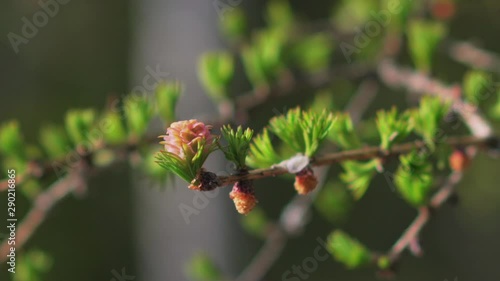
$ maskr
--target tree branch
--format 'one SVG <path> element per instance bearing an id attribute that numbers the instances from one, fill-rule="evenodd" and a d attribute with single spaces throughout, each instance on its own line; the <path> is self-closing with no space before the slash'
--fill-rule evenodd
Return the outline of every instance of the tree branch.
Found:
<path id="1" fill-rule="evenodd" d="M 428 145 L 423 141 L 416 141 L 402 144 L 394 145 L 390 150 L 386 151 L 377 146 L 367 147 L 360 149 L 336 152 L 313 158 L 310 163 L 313 166 L 324 166 L 351 160 L 366 160 L 376 158 L 385 158 L 391 156 L 396 156 L 402 154 L 411 152 L 413 150 L 423 149 Z M 230 185 L 242 180 L 255 180 L 269 177 L 273 177 L 289 173 L 286 168 L 279 166 L 274 166 L 269 168 L 252 170 L 247 174 L 241 175 L 220 176 L 219 180 L 222 186 Z M 475 137 L 467 136 L 460 137 L 449 137 L 443 142 L 451 146 L 466 146 L 470 145 L 479 146 L 486 146 L 491 142 L 490 138 Z"/>
<path id="2" fill-rule="evenodd" d="M 221 126 L 231 121 L 233 114 L 240 115 L 234 117 L 241 123 L 246 123 L 247 119 L 247 112 L 267 101 L 272 97 L 287 95 L 292 92 L 304 89 L 319 89 L 326 86 L 336 77 L 361 77 L 367 75 L 372 71 L 373 67 L 365 64 L 354 64 L 336 67 L 318 75 L 312 75 L 301 77 L 290 77 L 284 78 L 266 88 L 254 89 L 243 94 L 235 98 L 234 102 L 229 102 L 225 101 L 218 105 L 220 115 L 218 119 L 213 123 Z M 17 184 L 20 185 L 26 180 L 30 178 L 40 178 L 50 174 L 55 173 L 54 167 L 68 164 L 66 159 L 74 157 L 76 155 L 81 156 L 77 148 L 59 159 L 40 163 L 33 161 L 29 163 L 28 168 L 25 173 L 17 176 Z M 138 145 L 137 141 L 131 141 L 123 145 L 113 146 L 102 143 L 97 149 L 105 148 L 117 150 L 121 152 L 125 152 L 136 149 Z M 150 136 L 143 139 L 142 143 L 158 144 L 158 138 Z M 0 192 L 4 191 L 8 189 L 8 179 L 4 179 L 0 181 Z M 90 154 L 96 151 L 89 151 L 85 152 Z"/>
<path id="3" fill-rule="evenodd" d="M 17 228 L 16 235 L 15 246 L 17 250 L 21 249 L 44 220 L 49 211 L 53 208 L 55 204 L 72 192 L 82 181 L 81 177 L 76 173 L 71 173 L 57 181 L 50 187 L 36 198 L 32 208 L 22 221 Z M 8 240 L 6 238 L 0 246 L 0 262 L 5 262 L 11 246 L 8 244 Z"/>

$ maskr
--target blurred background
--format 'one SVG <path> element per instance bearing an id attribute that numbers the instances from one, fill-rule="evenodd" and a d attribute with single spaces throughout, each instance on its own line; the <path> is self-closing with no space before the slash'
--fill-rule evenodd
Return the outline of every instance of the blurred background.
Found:
<path id="1" fill-rule="evenodd" d="M 197 59 L 204 51 L 225 48 L 226 43 L 218 30 L 220 15 L 213 1 L 152 0 L 126 1 L 69 0 L 30 38 L 13 48 L 8 33 L 21 34 L 25 17 L 30 19 L 42 8 L 36 0 L 5 0 L 0 11 L 0 121 L 18 119 L 28 143 L 36 143 L 40 126 L 49 123 L 61 123 L 68 108 L 104 108 L 109 96 L 120 96 L 139 86 L 147 87 L 145 77 L 157 75 L 164 79 L 180 79 L 185 85 L 185 93 L 178 105 L 178 119 L 205 118 L 216 114 L 216 108 L 205 95 L 196 76 Z M 229 189 L 223 189 L 187 222 L 179 210 L 181 204 L 193 205 L 197 197 L 180 182 L 177 187 L 164 190 L 155 182 L 124 164 L 99 174 L 91 179 L 88 192 L 81 197 L 70 196 L 56 206 L 25 248 L 46 252 L 53 261 L 53 266 L 42 280 L 112 280 L 123 269 L 137 280 L 186 280 L 184 265 L 198 250 L 206 253 L 229 277 L 241 273 L 263 242 L 244 232 L 239 223 L 240 218 L 227 196 Z M 500 214 L 499 163 L 480 155 L 458 188 L 460 203 L 457 207 L 445 206 L 423 231 L 424 258 L 405 257 L 399 266 L 397 280 L 500 280 L 499 254 L 500 250 Z M 282 280 L 282 274 L 311 255 L 318 244 L 316 237 L 324 237 L 333 229 L 340 226 L 374 250 L 388 249 L 417 213 L 391 191 L 383 177 L 377 177 L 365 197 L 353 207 L 349 221 L 335 226 L 316 214 L 302 236 L 290 240 L 282 256 L 264 280 Z M 458 10 L 450 26 L 450 37 L 479 44 L 486 49 L 500 54 L 500 2 L 493 0 L 458 1 Z M 256 185 L 260 205 L 270 218 L 277 219 L 282 208 L 294 195 L 290 179 L 260 180 Z M 349 271 L 331 259 L 319 263 L 318 270 L 309 275 L 308 280 L 375 280 L 374 270 Z M 287 108 L 304 104 L 308 99 L 305 93 L 288 98 L 277 99 L 250 113 L 249 126 L 259 130 L 266 120 Z M 291 1 L 296 11 L 309 20 L 328 18 L 336 1 Z M 459 81 L 465 68 L 440 55 L 437 61 L 438 75 L 447 81 Z M 252 27 L 263 26 L 262 12 L 267 1 L 240 1 L 238 5 L 248 11 Z M 378 108 L 406 102 L 401 96 L 383 88 L 367 114 L 372 114 Z M 214 155 L 206 166 L 213 171 L 228 172 L 229 168 L 219 155 Z M 18 217 L 24 215 L 29 205 L 28 200 L 19 197 Z M 0 280 L 11 280 L 11 276 L 1 264 Z M 160 125 L 151 129 L 151 135 L 163 134 Z M 239 88 L 243 92 L 249 88 L 243 81 Z M 7 221 L 3 209 L 0 213 L 0 221 Z M 5 194 L 0 194 L 1 202 L 7 202 Z M 0 235 L 6 235 L 6 230 L 1 228 Z"/>

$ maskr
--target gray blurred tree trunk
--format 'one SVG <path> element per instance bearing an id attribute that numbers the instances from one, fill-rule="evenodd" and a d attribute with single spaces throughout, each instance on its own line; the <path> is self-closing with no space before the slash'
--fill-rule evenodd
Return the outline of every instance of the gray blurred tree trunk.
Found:
<path id="1" fill-rule="evenodd" d="M 220 264 L 228 249 L 229 227 L 224 218 L 230 202 L 225 191 L 220 192 L 215 198 L 195 198 L 196 193 L 187 189 L 186 183 L 177 180 L 175 190 L 170 185 L 166 191 L 148 188 L 146 183 L 138 182 L 135 191 L 137 211 L 137 249 L 139 260 L 139 280 L 159 281 L 168 280 L 185 280 L 183 271 L 185 262 L 199 249 L 204 249 Z M 136 1 L 133 43 L 131 68 L 133 72 L 131 89 L 142 86 L 146 87 L 151 82 L 144 79 L 152 69 L 159 70 L 164 78 L 181 80 L 185 86 L 185 92 L 178 107 L 178 116 L 182 119 L 205 116 L 216 113 L 201 89 L 196 76 L 196 65 L 198 56 L 205 50 L 220 47 L 217 38 L 217 25 L 218 15 L 211 1 L 155 0 Z M 181 214 L 180 207 L 186 209 L 194 208 L 196 212 L 187 219 Z M 220 160 L 208 163 L 212 169 L 223 170 Z M 162 134 L 165 130 L 159 125 L 154 133 Z M 222 266 L 227 269 L 230 265 Z"/>

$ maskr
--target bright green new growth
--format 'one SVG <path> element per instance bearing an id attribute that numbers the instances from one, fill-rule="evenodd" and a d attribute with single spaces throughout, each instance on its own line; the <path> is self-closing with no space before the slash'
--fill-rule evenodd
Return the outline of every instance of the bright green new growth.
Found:
<path id="1" fill-rule="evenodd" d="M 358 200 L 364 195 L 369 186 L 372 179 L 376 173 L 379 162 L 377 159 L 374 159 L 366 162 L 352 161 L 347 161 L 341 164 L 345 172 L 340 175 L 341 180 L 348 185 L 349 188 L 352 192 L 354 198 Z"/>
<path id="2" fill-rule="evenodd" d="M 88 137 L 87 135 L 90 131 L 95 122 L 96 118 L 96 112 L 92 109 L 86 109 L 84 110 L 70 110 L 67 114 L 65 120 L 65 125 L 70 139 L 74 145 L 80 144 Z"/>
<path id="3" fill-rule="evenodd" d="M 175 109 L 177 102 L 183 91 L 183 85 L 178 81 L 172 81 L 170 82 L 163 82 L 158 85 L 155 92 L 156 104 L 156 110 L 160 118 L 161 118 L 165 125 L 168 125 L 176 120 L 175 113 Z"/>
<path id="4" fill-rule="evenodd" d="M 432 66 L 433 56 L 437 47 L 441 40 L 445 37 L 447 32 L 446 28 L 442 23 L 438 22 L 418 20 L 412 20 L 408 26 L 408 32 L 409 48 L 413 61 L 418 69 L 424 72 L 430 72 Z"/>
<path id="5" fill-rule="evenodd" d="M 492 82 L 492 78 L 490 74 L 482 71 L 470 71 L 465 74 L 463 85 L 463 90 L 466 100 L 470 103 L 474 105 L 478 105 L 481 100 L 482 100 L 484 95 L 488 90 L 491 86 Z"/>
<path id="6" fill-rule="evenodd" d="M 66 133 L 63 128 L 52 125 L 50 125 L 42 128 L 40 132 L 40 141 L 41 145 L 48 156 L 52 159 L 56 159 L 65 156 L 68 151 L 71 147 Z"/>
<path id="7" fill-rule="evenodd" d="M 198 73 L 200 80 L 210 96 L 216 103 L 229 98 L 229 94 L 228 87 L 234 73 L 234 61 L 232 55 L 227 52 L 210 52 L 203 54 L 199 61 L 198 68 Z"/>
<path id="8" fill-rule="evenodd" d="M 334 50 L 334 45 L 332 40 L 329 34 L 325 33 L 318 33 L 304 38 L 297 43 L 293 47 L 291 51 L 294 62 L 301 68 L 312 73 L 320 71 L 326 69 L 330 63 L 330 59 L 332 54 Z"/>
<path id="9" fill-rule="evenodd" d="M 32 156 L 28 150 L 33 150 L 31 146 L 26 146 L 24 139 L 20 131 L 19 124 L 15 121 L 10 121 L 1 125 L 0 127 L 0 148 L 2 164 L 6 171 L 11 168 L 15 169 L 19 173 L 23 171 L 27 168 L 27 157 Z"/>
<path id="10" fill-rule="evenodd" d="M 284 69 L 287 62 L 285 57 L 288 53 L 290 34 L 289 30 L 295 22 L 293 13 L 288 1 L 277 0 L 268 3 L 265 17 L 267 24 L 265 28 L 252 33 L 251 40 L 244 36 L 249 33 L 247 30 L 247 21 L 245 15 L 240 9 L 236 8 L 227 13 L 227 17 L 221 21 L 221 26 L 224 33 L 234 42 L 241 45 L 241 57 L 245 73 L 255 89 L 267 87 L 278 78 Z M 246 44 L 241 44 L 244 39 Z"/>
<path id="11" fill-rule="evenodd" d="M 282 60 L 286 36 L 286 34 L 277 29 L 272 30 L 265 30 L 255 34 L 252 44 L 243 48 L 242 55 L 243 64 L 247 75 L 255 88 L 262 87 L 275 80 L 276 78 L 283 68 L 283 60 Z"/>
<path id="12" fill-rule="evenodd" d="M 257 168 L 264 168 L 269 167 L 280 162 L 282 159 L 274 149 L 269 136 L 268 129 L 264 128 L 262 133 L 258 135 L 253 139 L 253 143 L 250 144 L 250 152 L 246 159 L 246 162 L 249 166 Z"/>
<path id="13" fill-rule="evenodd" d="M 210 257 L 203 253 L 199 253 L 192 257 L 186 266 L 185 271 L 187 276 L 189 276 L 190 280 L 199 281 L 219 281 L 223 280 L 221 271 L 214 263 Z"/>
<path id="14" fill-rule="evenodd" d="M 161 151 L 156 154 L 156 162 L 162 167 L 184 179 L 186 182 L 190 183 L 196 178 L 197 174 L 201 169 L 209 154 L 218 149 L 217 144 L 218 138 L 214 138 L 212 143 L 207 143 L 203 140 L 197 142 L 197 152 L 192 158 L 186 153 L 186 159 L 182 159 L 177 155 L 173 153 L 166 151 Z M 204 151 L 206 146 L 209 147 L 208 151 Z"/>
<path id="15" fill-rule="evenodd" d="M 19 125 L 17 121 L 11 121 L 4 124 L 0 127 L 0 151 L 6 155 L 10 156 L 14 156 L 18 158 L 24 158 L 25 156 L 24 148 L 24 143 L 23 138 L 20 131 Z"/>
<path id="16" fill-rule="evenodd" d="M 37 250 L 33 250 L 20 256 L 16 270 L 15 274 L 13 274 L 13 281 L 39 281 L 46 279 L 41 277 L 46 273 L 50 271 L 53 262 L 52 259 L 42 252 Z"/>
<path id="17" fill-rule="evenodd" d="M 376 122 L 380 137 L 381 143 L 380 147 L 385 150 L 389 150 L 393 144 L 400 142 L 406 138 L 410 134 L 413 129 L 414 124 L 413 123 L 410 112 L 407 111 L 401 114 L 398 114 L 398 110 L 394 107 L 389 111 L 382 110 L 377 112 L 377 117 Z"/>
<path id="18" fill-rule="evenodd" d="M 177 175 L 189 183 L 196 177 L 196 174 L 199 169 L 193 168 L 192 167 L 189 162 L 185 161 L 174 154 L 169 152 L 164 151 L 160 151 L 155 155 L 156 163 L 165 169 Z M 198 167 L 201 168 L 201 166 Z"/>
<path id="19" fill-rule="evenodd" d="M 294 108 L 296 109 L 289 110 L 287 115 L 271 118 L 269 127 L 272 132 L 279 137 L 282 141 L 288 145 L 298 153 L 302 153 L 307 156 L 311 157 L 316 153 L 321 143 L 325 139 L 332 127 L 335 120 L 334 119 L 332 114 L 324 111 L 320 114 L 310 111 L 309 112 L 303 111 L 299 108 Z"/>
<path id="20" fill-rule="evenodd" d="M 422 136 L 429 148 L 434 149 L 435 145 L 434 139 L 435 139 L 438 132 L 439 126 L 441 122 L 450 109 L 450 103 L 445 102 L 437 97 L 426 96 L 421 99 L 419 108 L 412 112 L 414 122 L 415 132 Z"/>
<path id="21" fill-rule="evenodd" d="M 253 130 L 248 128 L 244 131 L 240 125 L 235 132 L 233 128 L 229 125 L 222 127 L 221 132 L 222 136 L 228 143 L 228 147 L 221 147 L 221 149 L 224 153 L 227 159 L 231 161 L 237 165 L 237 169 L 242 169 L 246 168 L 245 162 L 248 152 L 250 148 L 250 143 L 252 139 L 253 134 Z"/>
<path id="22" fill-rule="evenodd" d="M 433 170 L 432 165 L 429 161 L 428 156 L 429 156 L 427 151 L 419 152 L 415 151 L 411 153 L 400 157 L 400 165 L 394 177 L 394 181 L 399 192 L 406 201 L 412 205 L 417 206 L 421 206 L 427 203 L 428 196 L 433 182 L 433 176 L 432 174 Z"/>
<path id="23" fill-rule="evenodd" d="M 128 130 L 129 130 L 129 136 L 136 138 L 144 134 L 153 115 L 153 107 L 151 103 L 146 96 L 141 96 L 132 94 L 132 95 L 126 97 L 124 101 L 124 110 L 126 118 Z"/>
<path id="24" fill-rule="evenodd" d="M 361 26 L 367 23 L 371 18 L 370 12 L 374 11 L 378 11 L 380 8 L 377 1 L 353 0 L 343 0 L 337 8 L 332 15 L 332 21 L 340 30 L 348 32 L 352 32 L 354 26 Z"/>
<path id="25" fill-rule="evenodd" d="M 294 21 L 294 15 L 291 7 L 289 1 L 279 0 L 274 0 L 269 2 L 267 6 L 266 13 L 265 17 L 268 24 L 271 28 L 282 29 L 282 32 L 287 32 L 284 29 L 290 28 Z"/>
<path id="26" fill-rule="evenodd" d="M 490 114 L 493 118 L 498 119 L 500 119 L 500 90 L 498 90 L 497 93 L 497 99 L 495 104 L 490 110 Z"/>
<path id="27" fill-rule="evenodd" d="M 355 269 L 367 265 L 371 262 L 372 258 L 370 251 L 366 247 L 356 240 L 352 238 L 347 234 L 339 230 L 337 230 L 330 234 L 327 240 L 327 246 L 329 251 L 333 256 L 336 260 L 342 263 L 349 269 Z"/>
<path id="28" fill-rule="evenodd" d="M 389 23 L 388 29 L 390 29 L 399 33 L 404 31 L 407 25 L 408 21 L 408 17 L 414 8 L 418 8 L 419 5 L 426 4 L 416 1 L 402 1 L 396 2 L 393 0 L 382 0 L 381 5 L 382 9 L 388 9 L 396 3 L 398 3 L 400 7 L 399 8 L 400 10 L 394 15 Z"/>
<path id="29" fill-rule="evenodd" d="M 107 128 L 101 132 L 104 134 L 104 140 L 108 143 L 113 145 L 117 145 L 126 143 L 127 139 L 127 132 L 122 115 L 116 111 L 110 111 L 106 112 L 102 118 L 102 124 L 106 124 Z"/>
<path id="30" fill-rule="evenodd" d="M 220 28 L 223 34 L 230 40 L 237 42 L 242 40 L 248 32 L 248 26 L 247 19 L 244 12 L 241 8 L 235 8 L 224 15 L 225 19 L 219 22 Z"/>
<path id="31" fill-rule="evenodd" d="M 361 147 L 361 143 L 357 135 L 356 135 L 351 117 L 348 113 L 336 113 L 335 120 L 328 136 L 330 140 L 331 140 L 342 148 L 345 149 L 353 149 Z"/>

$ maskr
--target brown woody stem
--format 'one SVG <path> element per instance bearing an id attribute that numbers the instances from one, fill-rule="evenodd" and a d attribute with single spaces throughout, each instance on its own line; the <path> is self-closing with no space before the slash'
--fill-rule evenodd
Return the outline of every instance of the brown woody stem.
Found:
<path id="1" fill-rule="evenodd" d="M 426 147 L 426 143 L 422 141 L 415 141 L 402 144 L 394 145 L 390 150 L 386 151 L 377 146 L 363 148 L 354 150 L 344 151 L 328 154 L 311 159 L 311 166 L 324 166 L 351 160 L 364 160 L 376 158 L 383 158 L 408 153 L 414 150 L 422 149 Z M 269 177 L 273 177 L 289 173 L 286 168 L 279 166 L 274 166 L 269 168 L 252 170 L 247 174 L 241 175 L 220 176 L 219 179 L 222 187 L 223 186 L 229 185 L 241 180 L 255 180 Z M 481 138 L 470 136 L 464 136 L 460 137 L 449 137 L 443 142 L 451 146 L 466 146 L 470 145 L 477 146 L 486 146 L 490 141 L 490 139 Z"/>

